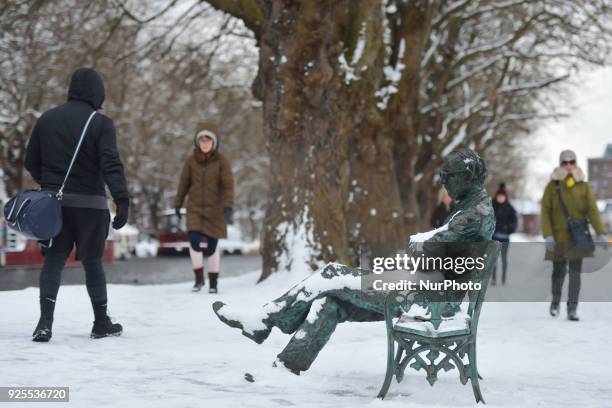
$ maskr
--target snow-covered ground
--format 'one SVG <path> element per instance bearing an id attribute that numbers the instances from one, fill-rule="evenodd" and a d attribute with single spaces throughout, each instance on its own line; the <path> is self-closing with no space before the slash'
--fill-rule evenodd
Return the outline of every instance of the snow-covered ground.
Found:
<path id="1" fill-rule="evenodd" d="M 110 313 L 125 327 L 122 337 L 97 340 L 89 340 L 92 318 L 85 287 L 65 286 L 60 289 L 52 342 L 45 344 L 33 343 L 29 337 L 38 317 L 37 288 L 0 292 L 0 386 L 70 386 L 70 406 L 89 407 L 265 407 L 284 406 L 307 407 L 444 407 L 475 406 L 471 386 L 461 386 L 455 370 L 444 374 L 432 389 L 421 372 L 408 370 L 402 384 L 393 383 L 386 400 L 375 399 L 384 377 L 386 350 L 384 323 L 342 323 L 310 369 L 299 377 L 270 365 L 290 337 L 275 330 L 267 342 L 259 346 L 218 321 L 211 309 L 211 303 L 219 299 L 233 305 L 244 304 L 259 305 L 281 293 L 297 280 L 299 276 L 280 273 L 260 285 L 254 286 L 259 273 L 253 272 L 239 277 L 220 279 L 220 294 L 190 293 L 190 283 L 152 286 L 109 285 Z M 485 379 L 480 383 L 488 407 L 612 407 L 612 350 L 608 345 L 612 332 L 611 303 L 584 303 L 578 308 L 583 321 L 576 323 L 550 318 L 545 303 L 487 303 L 484 307 L 479 328 L 479 370 Z M 245 372 L 253 373 L 256 383 L 244 381 Z"/>

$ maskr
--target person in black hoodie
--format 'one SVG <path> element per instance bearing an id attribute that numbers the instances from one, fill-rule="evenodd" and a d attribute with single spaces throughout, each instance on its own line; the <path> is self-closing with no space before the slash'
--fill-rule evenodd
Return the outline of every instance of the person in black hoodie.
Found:
<path id="1" fill-rule="evenodd" d="M 504 183 L 501 183 L 493 199 L 492 203 L 496 220 L 496 227 L 492 239 L 501 242 L 502 281 L 502 285 L 506 283 L 507 261 L 507 255 L 510 239 L 510 235 L 516 231 L 517 225 L 517 216 L 516 211 L 513 206 L 509 203 L 507 191 Z M 496 267 L 492 275 L 492 285 L 496 284 Z"/>
<path id="2" fill-rule="evenodd" d="M 105 188 L 107 184 L 116 205 L 116 215 L 112 223 L 113 229 L 119 229 L 126 224 L 128 216 L 129 198 L 123 166 L 117 149 L 115 128 L 112 120 L 103 114 L 98 113 L 93 116 L 65 186 L 62 202 L 63 227 L 59 235 L 47 242 L 42 242 L 45 260 L 40 275 L 40 305 L 41 315 L 33 335 L 33 341 L 46 342 L 51 339 L 55 304 L 64 265 L 75 244 L 76 246 L 76 259 L 81 261 L 86 273 L 86 286 L 93 307 L 94 319 L 91 337 L 96 338 L 122 334 L 122 326 L 111 321 L 107 314 L 107 297 L 105 273 L 102 264 L 102 258 L 109 229 L 110 217 Z M 85 124 L 91 113 L 101 108 L 105 98 L 104 81 L 94 69 L 80 68 L 73 73 L 69 86 L 67 102 L 43 113 L 35 124 L 27 147 L 25 167 L 43 191 L 57 192 L 63 181 Z"/>

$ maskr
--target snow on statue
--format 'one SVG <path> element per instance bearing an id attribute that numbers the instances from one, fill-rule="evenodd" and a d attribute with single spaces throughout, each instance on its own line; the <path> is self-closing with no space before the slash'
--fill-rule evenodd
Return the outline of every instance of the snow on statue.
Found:
<path id="1" fill-rule="evenodd" d="M 334 263 L 329 263 L 278 298 L 257 309 L 250 307 L 239 309 L 216 301 L 212 308 L 221 321 L 232 327 L 242 330 L 242 334 L 259 344 L 265 341 L 274 326 L 293 337 L 277 357 L 274 366 L 284 366 L 296 375 L 309 368 L 339 323 L 347 321 L 356 322 L 378 321 L 384 319 L 384 304 L 387 291 L 362 291 L 361 278 L 367 271 Z M 448 217 L 444 226 L 429 233 L 419 234 L 411 237 L 410 251 L 415 251 L 414 242 L 421 241 L 425 253 L 431 256 L 456 256 L 456 246 L 450 248 L 452 243 L 476 243 L 490 240 L 495 226 L 495 221 L 491 201 L 484 188 L 486 163 L 472 150 L 460 150 L 453 152 L 446 157 L 440 173 L 440 183 L 445 186 L 450 196 L 458 202 L 454 210 Z M 426 273 L 434 281 L 464 279 L 468 277 L 449 271 L 431 271 Z"/>

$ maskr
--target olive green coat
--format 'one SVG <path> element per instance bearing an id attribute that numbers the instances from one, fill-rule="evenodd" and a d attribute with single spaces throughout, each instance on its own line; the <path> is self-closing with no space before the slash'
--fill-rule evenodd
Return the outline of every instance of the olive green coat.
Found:
<path id="1" fill-rule="evenodd" d="M 573 187 L 567 187 L 566 182 L 569 175 L 561 166 L 554 170 L 550 180 L 545 189 L 541 202 L 541 219 L 542 235 L 546 237 L 552 235 L 557 243 L 555 252 L 547 251 L 546 260 L 575 259 L 593 255 L 589 253 L 578 253 L 571 250 L 571 239 L 568 229 L 567 219 L 563 211 L 556 188 L 558 181 L 562 197 L 570 217 L 574 219 L 587 219 L 598 235 L 606 233 L 602 223 L 595 199 L 589 185 L 585 180 L 584 172 L 578 167 L 572 171 L 572 175 L 576 183 Z"/>
<path id="2" fill-rule="evenodd" d="M 186 159 L 181 173 L 179 185 L 175 199 L 174 208 L 181 208 L 185 198 L 188 194 L 186 209 L 187 213 L 187 226 L 188 230 L 200 231 L 212 237 L 227 238 L 227 225 L 223 212 L 223 208 L 232 208 L 234 199 L 234 182 L 230 164 L 226 157 L 218 151 L 214 151 L 208 158 L 204 159 L 199 149 L 194 149 L 193 153 Z"/>

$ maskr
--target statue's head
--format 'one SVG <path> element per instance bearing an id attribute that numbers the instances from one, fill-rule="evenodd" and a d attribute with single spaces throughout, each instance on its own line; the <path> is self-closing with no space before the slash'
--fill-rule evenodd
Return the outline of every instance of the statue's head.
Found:
<path id="1" fill-rule="evenodd" d="M 472 190 L 484 188 L 484 183 L 487 173 L 486 163 L 475 151 L 468 149 L 452 151 L 444 160 L 440 173 L 439 183 L 445 187 L 451 197 L 456 200 L 460 200 L 467 196 Z"/>

